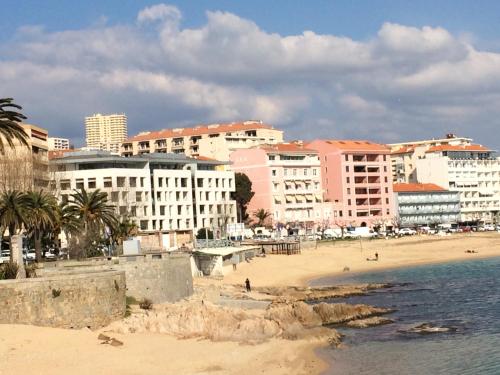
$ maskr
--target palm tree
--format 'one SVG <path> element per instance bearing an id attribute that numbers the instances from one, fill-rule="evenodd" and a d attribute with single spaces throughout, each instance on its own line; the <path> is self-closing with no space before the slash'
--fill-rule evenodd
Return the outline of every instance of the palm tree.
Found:
<path id="1" fill-rule="evenodd" d="M 42 234 L 51 230 L 57 224 L 57 202 L 55 198 L 52 194 L 42 191 L 26 192 L 25 199 L 25 220 L 26 226 L 33 236 L 34 240 L 35 248 L 36 262 L 40 262 L 42 257 L 41 250 L 41 244 Z"/>
<path id="2" fill-rule="evenodd" d="M 68 214 L 72 214 L 79 219 L 80 219 L 84 227 L 84 234 L 86 235 L 90 230 L 100 232 L 106 227 L 111 228 L 115 226 L 117 221 L 115 214 L 115 206 L 108 203 L 107 193 L 103 192 L 98 189 L 88 192 L 83 188 L 79 191 L 76 190 L 71 196 L 72 200 L 69 205 Z"/>
<path id="3" fill-rule="evenodd" d="M 14 261 L 12 247 L 12 236 L 16 234 L 18 230 L 20 230 L 25 222 L 25 208 L 26 203 L 25 194 L 18 191 L 5 191 L 0 196 L 0 227 L 7 228 L 9 231 L 9 238 L 10 260 L 12 262 Z"/>
<path id="4" fill-rule="evenodd" d="M 126 216 L 125 216 L 115 223 L 115 225 L 111 229 L 111 239 L 114 244 L 121 246 L 123 243 L 123 241 L 137 234 L 138 228 L 135 222 L 131 220 Z"/>
<path id="5" fill-rule="evenodd" d="M 57 208 L 57 220 L 56 224 L 53 229 L 56 240 L 60 233 L 64 233 L 65 237 L 69 240 L 70 236 L 76 234 L 81 230 L 82 224 L 79 218 L 75 214 L 75 212 L 70 205 L 66 202 L 61 202 Z"/>
<path id="6" fill-rule="evenodd" d="M 26 118 L 22 113 L 16 111 L 15 109 L 21 110 L 22 107 L 14 103 L 12 98 L 7 98 L 1 99 L 0 97 L 0 154 L 4 154 L 5 147 L 4 140 L 10 147 L 14 147 L 14 143 L 13 140 L 16 140 L 23 145 L 28 146 L 27 135 L 24 130 L 19 124 Z"/>
<path id="7" fill-rule="evenodd" d="M 260 209 L 254 212 L 254 216 L 258 221 L 257 226 L 264 226 L 264 225 L 266 221 L 271 215 L 272 214 L 268 211 L 264 209 Z"/>

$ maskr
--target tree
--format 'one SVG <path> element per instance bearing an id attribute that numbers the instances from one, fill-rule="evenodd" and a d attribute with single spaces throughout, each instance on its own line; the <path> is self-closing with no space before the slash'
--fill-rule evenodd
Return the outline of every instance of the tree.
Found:
<path id="1" fill-rule="evenodd" d="M 120 246 L 122 245 L 124 241 L 133 236 L 137 234 L 138 230 L 136 223 L 126 216 L 122 216 L 119 220 L 116 221 L 115 225 L 111 227 L 111 240 L 112 244 L 116 244 Z"/>
<path id="2" fill-rule="evenodd" d="M 238 222 L 243 222 L 247 218 L 246 209 L 248 204 L 254 195 L 255 194 L 252 190 L 252 183 L 246 174 L 242 173 L 235 173 L 235 191 L 232 195 L 232 198 L 236 201 L 238 210 Z"/>
<path id="3" fill-rule="evenodd" d="M 199 240 L 204 240 L 208 239 L 209 240 L 213 240 L 214 238 L 214 232 L 213 232 L 209 229 L 204 228 L 200 228 L 199 230 L 198 228 L 198 233 L 196 233 L 196 239 Z"/>
<path id="4" fill-rule="evenodd" d="M 41 250 L 41 245 L 42 235 L 52 230 L 57 225 L 57 210 L 58 208 L 56 199 L 52 194 L 42 191 L 33 191 L 25 194 L 24 197 L 25 223 L 27 228 L 32 235 L 34 239 L 36 262 L 40 262 L 42 257 Z"/>
<path id="5" fill-rule="evenodd" d="M 13 140 L 17 140 L 21 144 L 28 147 L 27 136 L 24 130 L 19 124 L 26 118 L 22 113 L 15 111 L 23 109 L 22 107 L 14 103 L 12 98 L 0 98 L 0 154 L 4 154 L 5 146 L 4 142 L 12 148 L 14 144 Z"/>
<path id="6" fill-rule="evenodd" d="M 16 234 L 22 228 L 25 221 L 25 205 L 26 203 L 24 194 L 18 191 L 5 191 L 0 196 L 0 227 L 7 228 L 9 231 L 9 238 L 10 260 L 13 263 L 12 236 Z"/>
<path id="7" fill-rule="evenodd" d="M 115 206 L 108 203 L 108 194 L 97 189 L 89 193 L 83 188 L 79 191 L 76 190 L 71 196 L 71 200 L 69 204 L 68 213 L 72 214 L 81 221 L 83 228 L 83 232 L 80 238 L 80 246 L 84 247 L 83 253 L 79 253 L 79 256 L 83 255 L 88 257 L 98 255 L 100 251 L 99 248 L 103 240 L 103 236 L 106 228 L 113 228 L 117 223 L 117 219 L 115 215 Z"/>
<path id="8" fill-rule="evenodd" d="M 271 218 L 271 213 L 268 211 L 264 209 L 260 209 L 254 212 L 254 217 L 258 220 L 257 225 L 258 226 L 264 226 L 266 221 L 270 216 Z"/>

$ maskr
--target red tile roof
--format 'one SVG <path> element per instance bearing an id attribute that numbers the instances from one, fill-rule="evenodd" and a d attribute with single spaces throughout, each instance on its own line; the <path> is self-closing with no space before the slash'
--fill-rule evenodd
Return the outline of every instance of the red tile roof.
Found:
<path id="1" fill-rule="evenodd" d="M 265 150 L 267 152 L 289 152 L 308 153 L 312 153 L 317 154 L 317 151 L 312 149 L 306 148 L 303 144 L 293 143 L 279 143 L 281 144 L 265 145 L 255 147 L 258 148 Z"/>
<path id="2" fill-rule="evenodd" d="M 386 145 L 374 143 L 366 140 L 325 140 L 325 142 L 343 151 L 373 151 L 390 152 L 390 148 Z"/>
<path id="3" fill-rule="evenodd" d="M 426 152 L 427 153 L 435 152 L 448 151 L 491 151 L 491 150 L 483 146 L 478 144 L 466 145 L 453 145 L 445 144 L 443 145 L 433 146 L 429 148 Z"/>
<path id="4" fill-rule="evenodd" d="M 397 154 L 410 153 L 414 151 L 415 149 L 415 147 L 413 146 L 403 146 L 398 149 L 394 151 L 391 151 L 391 154 Z"/>
<path id="5" fill-rule="evenodd" d="M 393 191 L 396 192 L 424 192 L 443 191 L 447 191 L 447 189 L 445 189 L 435 184 L 429 183 L 396 183 L 394 184 L 393 185 Z"/>
<path id="6" fill-rule="evenodd" d="M 224 132 L 229 132 L 245 130 L 264 129 L 275 129 L 271 126 L 258 121 L 246 121 L 244 122 L 237 122 L 220 124 L 206 125 L 200 125 L 189 128 L 165 129 L 158 131 L 139 133 L 138 135 L 128 138 L 126 142 L 142 141 L 166 138 L 171 138 L 189 136 L 193 136 Z"/>

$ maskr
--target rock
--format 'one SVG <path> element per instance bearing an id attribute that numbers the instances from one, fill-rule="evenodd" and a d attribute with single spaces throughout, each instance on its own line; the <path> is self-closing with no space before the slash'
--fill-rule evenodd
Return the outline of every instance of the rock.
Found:
<path id="1" fill-rule="evenodd" d="M 346 325 L 351 328 L 364 328 L 381 325 L 393 323 L 394 321 L 390 319 L 376 316 L 377 317 L 373 317 L 364 319 L 360 319 L 349 321 Z"/>
<path id="2" fill-rule="evenodd" d="M 457 330 L 457 327 L 436 326 L 430 323 L 423 323 L 423 324 L 413 327 L 405 331 L 400 331 L 398 332 L 407 333 L 429 334 L 435 333 L 454 332 L 458 331 Z"/>
<path id="3" fill-rule="evenodd" d="M 98 336 L 98 340 L 108 341 L 112 338 L 108 336 L 101 333 Z"/>
<path id="4" fill-rule="evenodd" d="M 112 338 L 109 343 L 110 345 L 115 347 L 119 346 L 123 346 L 123 342 L 118 340 L 114 338 Z"/>
<path id="5" fill-rule="evenodd" d="M 352 305 L 344 303 L 326 304 L 328 303 L 320 303 L 313 306 L 313 310 L 319 315 L 324 325 L 333 324 L 337 324 L 347 322 L 353 320 L 370 317 L 374 315 L 378 315 L 393 312 L 393 310 L 383 308 L 379 308 L 367 305 L 360 304 L 356 305 Z"/>

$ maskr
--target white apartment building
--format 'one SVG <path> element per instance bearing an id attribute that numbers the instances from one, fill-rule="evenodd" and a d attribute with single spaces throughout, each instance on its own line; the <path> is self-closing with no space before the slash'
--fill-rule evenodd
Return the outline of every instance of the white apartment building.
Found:
<path id="1" fill-rule="evenodd" d="M 152 154 L 126 158 L 101 151 L 87 151 L 67 153 L 60 157 L 51 160 L 52 179 L 51 186 L 61 201 L 67 201 L 75 189 L 85 188 L 89 190 L 98 189 L 107 192 L 111 203 L 115 205 L 118 215 L 128 215 L 138 226 L 143 239 L 149 235 L 154 239 L 161 238 L 160 247 L 169 249 L 181 243 L 191 242 L 193 231 L 207 227 L 222 236 L 225 224 L 236 223 L 236 210 L 235 203 L 231 198 L 231 192 L 235 191 L 234 173 L 218 170 L 223 163 L 215 161 L 190 159 L 182 155 L 164 154 Z"/>
<path id="2" fill-rule="evenodd" d="M 63 150 L 68 150 L 70 145 L 69 144 L 69 139 L 64 138 L 52 137 L 48 137 L 47 140 L 48 146 L 48 150 L 50 151 Z"/>
<path id="3" fill-rule="evenodd" d="M 283 131 L 274 128 L 259 121 L 245 121 L 221 124 L 201 125 L 189 128 L 176 128 L 150 132 L 143 132 L 126 140 L 122 145 L 121 150 L 122 156 L 129 156 L 148 153 L 178 153 L 193 157 L 203 156 L 228 162 L 230 153 L 235 150 L 247 148 L 263 144 L 275 144 L 283 141 Z"/>
<path id="4" fill-rule="evenodd" d="M 125 114 L 119 114 L 103 115 L 98 113 L 88 117 L 85 117 L 86 137 L 86 147 L 93 150 L 105 150 L 114 153 L 120 153 L 121 143 L 127 139 L 127 118 Z"/>
<path id="5" fill-rule="evenodd" d="M 465 145 L 470 145 L 472 141 L 472 138 L 457 137 L 453 134 L 447 134 L 445 138 L 397 143 L 388 145 L 391 149 L 391 159 L 393 182 L 396 183 L 417 183 L 416 166 L 416 161 L 419 159 L 424 157 L 426 152 L 430 147 L 446 145 L 454 146 Z"/>
<path id="6" fill-rule="evenodd" d="M 471 144 L 457 146 L 443 145 L 429 147 L 424 156 L 416 161 L 417 180 L 421 183 L 434 183 L 450 190 L 459 192 L 461 205 L 460 216 L 460 222 L 480 222 L 489 223 L 493 222 L 500 211 L 500 159 L 494 157 L 494 152 L 483 146 Z"/>

